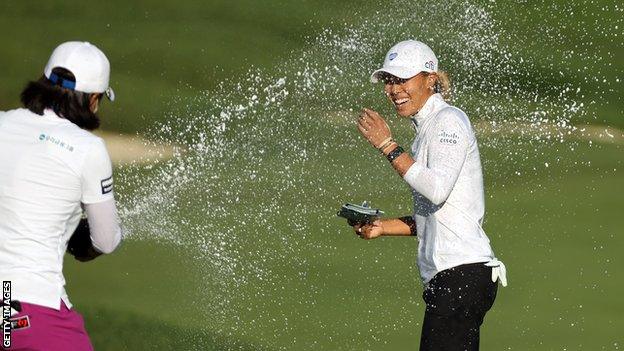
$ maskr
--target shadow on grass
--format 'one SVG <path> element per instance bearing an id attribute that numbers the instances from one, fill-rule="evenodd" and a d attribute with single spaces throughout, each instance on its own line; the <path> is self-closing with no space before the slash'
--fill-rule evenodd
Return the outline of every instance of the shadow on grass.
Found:
<path id="1" fill-rule="evenodd" d="M 96 308 L 82 308 L 79 312 L 84 316 L 86 328 L 91 338 L 95 350 L 186 350 L 232 350 L 243 351 L 252 350 L 269 351 L 266 347 L 230 336 L 223 336 L 211 331 L 203 330 L 199 328 L 184 328 L 170 325 L 162 321 L 148 318 L 131 312 L 113 310 L 100 307 Z"/>

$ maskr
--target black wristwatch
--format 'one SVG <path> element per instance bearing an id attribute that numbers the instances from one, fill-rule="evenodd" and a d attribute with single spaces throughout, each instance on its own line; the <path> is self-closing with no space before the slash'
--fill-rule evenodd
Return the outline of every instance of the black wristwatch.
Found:
<path id="1" fill-rule="evenodd" d="M 404 153 L 404 149 L 400 146 L 398 146 L 392 150 L 386 157 L 390 163 L 391 163 L 402 154 Z"/>

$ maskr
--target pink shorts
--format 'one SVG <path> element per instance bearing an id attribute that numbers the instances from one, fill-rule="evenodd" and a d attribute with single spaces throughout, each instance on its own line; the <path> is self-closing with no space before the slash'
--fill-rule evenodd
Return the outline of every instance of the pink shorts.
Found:
<path id="1" fill-rule="evenodd" d="M 53 351 L 69 350 L 82 351 L 92 351 L 93 347 L 84 327 L 84 322 L 82 316 L 74 310 L 68 309 L 64 302 L 61 302 L 61 307 L 60 311 L 47 307 L 21 302 L 22 311 L 11 318 L 15 327 L 11 333 L 11 347 L 5 350 L 0 343 L 0 350 L 21 351 L 36 351 L 40 350 Z"/>

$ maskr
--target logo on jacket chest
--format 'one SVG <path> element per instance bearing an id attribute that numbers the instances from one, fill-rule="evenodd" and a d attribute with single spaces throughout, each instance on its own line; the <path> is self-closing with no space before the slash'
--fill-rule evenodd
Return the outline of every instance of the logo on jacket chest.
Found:
<path id="1" fill-rule="evenodd" d="M 459 142 L 460 138 L 458 134 L 454 132 L 440 131 L 438 134 L 438 141 L 442 144 L 451 145 L 455 145 Z"/>
<path id="2" fill-rule="evenodd" d="M 50 143 L 56 145 L 61 148 L 70 151 L 68 152 L 73 152 L 74 150 L 74 146 L 56 137 L 42 133 L 42 134 L 39 135 L 38 139 L 41 141 Z"/>

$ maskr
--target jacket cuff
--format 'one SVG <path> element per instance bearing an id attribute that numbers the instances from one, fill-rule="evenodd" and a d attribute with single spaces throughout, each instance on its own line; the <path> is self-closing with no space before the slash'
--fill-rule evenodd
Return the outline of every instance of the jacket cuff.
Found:
<path id="1" fill-rule="evenodd" d="M 422 170 L 422 167 L 416 163 L 413 163 L 407 171 L 403 176 L 403 178 L 413 189 Z"/>

